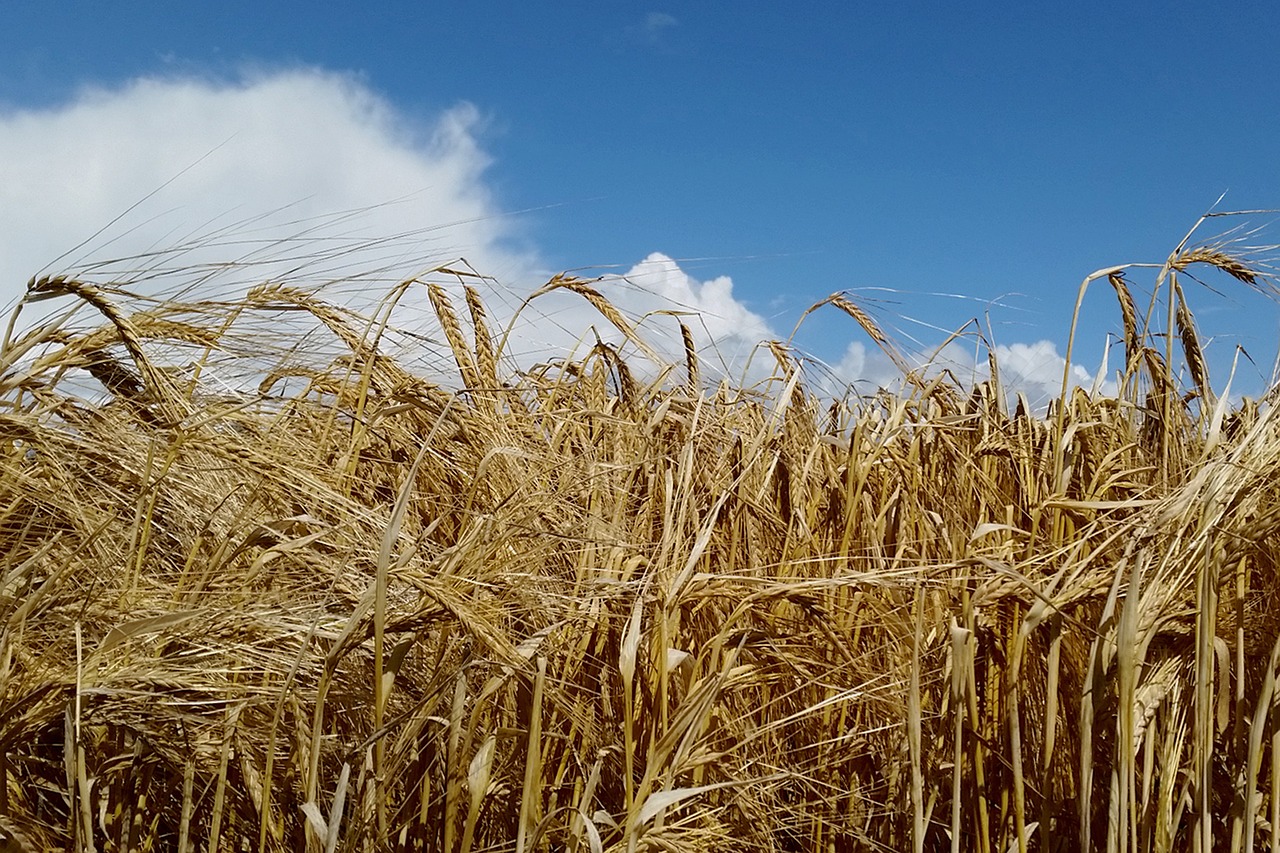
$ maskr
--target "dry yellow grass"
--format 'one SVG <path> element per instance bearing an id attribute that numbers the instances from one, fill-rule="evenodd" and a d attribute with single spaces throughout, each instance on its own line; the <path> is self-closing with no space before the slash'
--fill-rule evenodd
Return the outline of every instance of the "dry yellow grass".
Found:
<path id="1" fill-rule="evenodd" d="M 57 278 L 31 288 L 91 304 L 105 326 L 51 323 L 7 340 L 0 354 L 0 827 L 2 849 L 432 851 L 1241 850 L 1280 844 L 1280 730 L 1272 713 L 1280 654 L 1280 425 L 1272 408 L 1216 400 L 1177 276 L 1199 262 L 1261 287 L 1263 273 L 1220 248 L 1180 249 L 1162 271 L 1169 321 L 1161 353 L 1118 268 L 1100 272 L 1119 294 L 1127 355 L 1121 392 L 1107 399 L 1072 390 L 1045 415 L 1008 407 L 996 381 L 970 389 L 919 375 L 902 393 L 824 403 L 809 391 L 797 359 L 775 341 L 776 394 L 702 386 L 691 334 L 682 326 L 686 382 L 641 383 L 615 348 L 600 342 L 583 359 L 522 376 L 506 363 L 475 285 L 463 287 L 471 328 L 464 328 L 448 292 L 452 269 L 404 283 L 426 291 L 461 374 L 458 391 L 416 376 L 378 349 L 386 327 L 288 285 L 261 286 L 238 302 L 136 304 L 91 284 Z M 307 312 L 342 348 L 245 334 L 288 313 Z M 644 353 L 642 331 L 587 282 L 560 276 L 540 291 L 569 290 L 587 300 Z M 827 299 L 887 349 L 880 327 L 845 294 Z M 1197 400 L 1183 394 L 1176 365 L 1186 364 Z"/>

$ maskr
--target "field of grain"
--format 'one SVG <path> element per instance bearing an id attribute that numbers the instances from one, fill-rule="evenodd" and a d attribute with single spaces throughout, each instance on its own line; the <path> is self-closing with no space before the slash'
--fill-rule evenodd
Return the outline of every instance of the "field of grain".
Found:
<path id="1" fill-rule="evenodd" d="M 145 300 L 109 284 L 54 277 L 31 282 L 28 299 L 77 313 L 8 329 L 0 356 L 0 850 L 301 851 L 825 851 L 1276 850 L 1280 842 L 1280 731 L 1274 711 L 1280 656 L 1280 425 L 1272 405 L 1215 395 L 1182 285 L 1204 270 L 1238 286 L 1271 291 L 1265 269 L 1226 247 L 1185 242 L 1153 276 L 1155 299 L 1136 301 L 1124 269 L 1104 271 L 1085 285 L 1113 291 L 1125 347 L 1118 391 L 1106 397 L 1075 388 L 1044 410 L 1012 398 L 994 377 L 971 388 L 943 372 L 907 371 L 901 389 L 834 401 L 816 393 L 798 356 L 782 342 L 765 343 L 774 377 L 751 388 L 707 381 L 689 330 L 684 361 L 637 370 L 643 335 L 594 282 L 559 276 L 546 287 L 586 299 L 628 346 L 601 343 L 559 363 L 517 370 L 486 311 L 482 283 L 444 269 L 404 282 L 386 300 L 424 292 L 457 366 L 454 382 L 434 382 L 384 353 L 385 314 L 361 315 L 287 283 L 266 283 L 233 300 Z M 892 342 L 847 294 L 821 304 L 898 359 Z M 260 331 L 303 316 L 314 332 L 271 340 Z"/>

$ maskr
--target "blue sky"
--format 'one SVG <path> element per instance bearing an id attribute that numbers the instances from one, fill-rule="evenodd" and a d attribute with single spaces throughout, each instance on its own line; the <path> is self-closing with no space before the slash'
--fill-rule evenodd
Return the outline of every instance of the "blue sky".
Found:
<path id="1" fill-rule="evenodd" d="M 456 205 L 412 211 L 447 218 L 529 210 L 480 232 L 443 230 L 435 239 L 490 262 L 515 287 L 560 268 L 626 274 L 655 252 L 674 260 L 658 287 L 727 318 L 720 333 L 787 335 L 806 306 L 845 288 L 887 325 L 929 344 L 989 309 L 997 343 L 1062 351 L 1077 286 L 1095 268 L 1132 261 L 1159 261 L 1224 191 L 1223 209 L 1280 208 L 1280 142 L 1272 113 L 1280 98 L 1280 11 L 1265 3 L 1170 4 L 1161 9 L 1111 4 L 735 3 L 605 3 L 65 3 L 7 4 L 0 14 L 8 45 L 0 59 L 0 197 L 18 228 L 56 230 L 21 240 L 23 249 L 77 243 L 89 224 L 22 214 L 63 155 L 67 173 L 83 168 L 83 149 L 29 140 L 40 133 L 83 134 L 108 154 L 92 174 L 58 182 L 58 192 L 85 192 L 97 217 L 125 208 L 160 180 L 222 143 L 212 160 L 250 156 L 248 121 L 235 107 L 170 148 L 129 141 L 126 117 L 139 107 L 138 79 L 171 86 L 147 100 L 152 113 L 194 80 L 209 92 L 287 78 L 307 93 L 292 100 L 300 108 L 335 109 L 307 80 L 376 102 L 387 165 L 413 155 L 454 169 Z M 1238 342 L 1258 359 L 1254 386 L 1270 375 L 1280 311 L 1225 284 L 1229 295 L 1191 294 L 1220 373 Z M 810 319 L 800 343 L 821 358 L 855 368 L 848 345 L 861 337 L 846 317 L 831 311 Z M 1104 284 L 1090 298 L 1076 360 L 1092 373 L 1118 316 Z M 270 206 L 293 199 L 259 194 L 266 180 L 222 190 L 210 203 Z M 381 192 L 436 192 L 440 179 L 412 169 Z M 198 175 L 177 181 L 151 207 L 167 212 L 203 186 Z M 92 87 L 100 110 L 80 128 L 70 118 Z M 93 184 L 101 173 L 136 176 L 135 193 Z M 278 157 L 304 163 L 321 142 L 296 138 L 300 153 Z M 444 116 L 455 122 L 453 141 L 440 145 Z M 1218 221 L 1199 232 L 1207 238 L 1233 223 Z M 1259 214 L 1244 221 L 1263 226 L 1276 217 Z"/>

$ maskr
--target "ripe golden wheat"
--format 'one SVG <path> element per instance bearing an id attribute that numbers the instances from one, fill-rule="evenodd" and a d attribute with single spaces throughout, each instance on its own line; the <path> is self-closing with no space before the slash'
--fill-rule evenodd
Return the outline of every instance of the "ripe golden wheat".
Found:
<path id="1" fill-rule="evenodd" d="M 237 302 L 147 302 L 67 277 L 32 282 L 31 294 L 84 301 L 106 324 L 48 323 L 6 338 L 0 353 L 0 833 L 20 824 L 52 849 L 165 850 L 713 851 L 920 850 L 1242 850 L 1279 841 L 1280 731 L 1273 714 L 1280 657 L 1280 426 L 1272 407 L 1217 401 L 1179 276 L 1207 264 L 1252 287 L 1270 286 L 1263 269 L 1215 247 L 1175 252 L 1155 288 L 1169 322 L 1139 312 L 1122 269 L 1099 272 L 1118 295 L 1126 355 L 1118 393 L 1107 398 L 1071 388 L 1044 413 L 1007 403 L 997 375 L 973 388 L 917 372 L 900 392 L 821 399 L 788 343 L 773 341 L 775 392 L 704 385 L 692 334 L 681 324 L 685 381 L 641 380 L 627 359 L 660 356 L 595 283 L 559 276 L 538 292 L 571 291 L 593 305 L 632 349 L 599 342 L 584 357 L 521 373 L 490 326 L 479 279 L 448 269 L 406 280 L 388 299 L 417 291 L 433 308 L 460 375 L 454 385 L 415 374 L 380 348 L 389 327 L 289 284 L 262 285 Z M 302 312 L 341 348 L 264 336 L 278 318 Z M 907 370 L 878 323 L 845 293 L 822 301 L 842 311 Z M 461 292 L 470 326 L 453 307 Z"/>

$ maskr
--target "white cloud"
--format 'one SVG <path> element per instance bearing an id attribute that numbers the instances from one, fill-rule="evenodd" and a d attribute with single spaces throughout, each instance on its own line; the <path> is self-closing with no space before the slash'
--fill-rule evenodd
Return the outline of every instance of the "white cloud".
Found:
<path id="1" fill-rule="evenodd" d="M 1060 395 L 1066 361 L 1054 342 L 1042 339 L 1033 343 L 996 344 L 994 351 L 1002 383 L 1012 404 L 1020 391 L 1034 408 L 1042 408 Z M 831 371 L 840 383 L 852 382 L 861 391 L 897 387 L 902 375 L 890 359 L 877 349 L 856 341 L 849 345 L 842 359 Z M 946 368 L 961 383 L 983 382 L 990 376 L 985 351 L 953 341 L 938 352 L 908 357 L 911 364 L 925 367 L 928 376 Z M 1115 394 L 1115 382 L 1106 377 L 1105 352 L 1100 367 L 1093 373 L 1076 362 L 1070 369 L 1070 385 L 1107 394 Z"/>
<path id="2" fill-rule="evenodd" d="M 91 281 L 127 282 L 139 292 L 197 285 L 203 293 L 240 293 L 270 278 L 329 288 L 332 298 L 367 305 L 401 279 L 438 264 L 466 258 L 474 269 L 497 280 L 486 293 L 493 328 L 502 329 L 524 299 L 552 273 L 521 233 L 519 220 L 504 214 L 487 181 L 490 159 L 480 144 L 483 121 L 478 109 L 464 103 L 428 119 L 408 116 L 352 76 L 296 68 L 229 81 L 187 77 L 139 79 L 116 89 L 87 89 L 65 105 L 0 114 L 0 302 L 14 302 L 35 272 L 78 274 Z M 693 333 L 708 376 L 721 372 L 740 379 L 746 359 L 760 342 L 779 335 L 736 296 L 729 276 L 695 280 L 673 259 L 656 251 L 624 274 L 595 285 L 626 314 L 646 318 L 639 327 L 658 353 L 678 364 L 684 356 L 676 318 L 653 312 L 677 312 Z M 506 350 L 524 367 L 575 351 L 580 356 L 599 337 L 621 344 L 621 335 L 580 296 L 561 291 L 526 307 Z M 1050 342 L 1000 348 L 1001 362 L 1035 395 L 1055 390 L 1063 363 Z M 854 343 L 835 372 L 843 378 L 890 382 L 894 368 L 876 351 Z M 438 328 L 420 289 L 407 297 L 396 321 L 439 339 Z M 652 30 L 675 26 L 672 16 L 653 12 L 647 23 Z M 430 365 L 442 350 L 428 346 L 420 356 Z M 771 370 L 771 358 L 758 357 L 757 369 Z M 199 264 L 218 265 L 211 278 Z"/>
<path id="3" fill-rule="evenodd" d="M 474 137 L 480 114 L 468 104 L 453 108 L 429 123 L 413 123 L 351 77 L 301 69 L 229 83 L 195 79 L 142 79 L 116 90 L 88 90 L 66 106 L 0 115 L 0 228 L 6 236 L 0 248 L 1 297 L 15 297 L 29 276 L 86 239 L 154 189 L 157 194 L 100 237 L 60 262 L 50 272 L 73 271 L 88 261 L 174 245 L 195 234 L 209 235 L 238 221 L 279 211 L 235 232 L 238 244 L 204 252 L 203 257 L 229 262 L 251 250 L 247 238 L 280 238 L 303 230 L 296 222 L 367 207 L 367 213 L 348 221 L 331 218 L 321 231 L 329 240 L 420 231 L 397 242 L 395 249 L 406 257 L 450 259 L 462 255 L 496 275 L 526 272 L 537 263 L 503 242 L 516 234 L 510 221 L 502 218 L 482 178 L 489 161 Z M 119 263 L 111 272 L 122 275 L 129 265 Z"/>
<path id="4" fill-rule="evenodd" d="M 657 11 L 652 11 L 647 14 L 645 18 L 644 29 L 650 35 L 655 36 L 663 31 L 674 27 L 678 25 L 678 21 L 675 17 L 668 13 Z"/>
<path id="5" fill-rule="evenodd" d="M 682 365 L 686 356 L 679 324 L 683 323 L 691 332 L 705 378 L 743 380 L 753 351 L 761 342 L 777 336 L 766 321 L 734 296 L 732 280 L 726 275 L 699 282 L 668 256 L 655 251 L 623 274 L 607 276 L 588 283 L 627 318 L 652 352 L 666 365 Z M 523 310 L 517 329 L 510 339 L 508 351 L 525 365 L 551 354 L 562 355 L 572 352 L 582 357 L 599 339 L 618 347 L 633 369 L 643 376 L 655 376 L 657 367 L 582 295 L 563 290 L 540 297 Z M 758 380 L 762 363 L 758 361 L 750 374 Z M 771 363 L 763 366 L 767 376 Z"/>
<path id="6" fill-rule="evenodd" d="M 854 341 L 849 343 L 841 360 L 831 368 L 831 380 L 833 385 L 853 384 L 857 390 L 862 391 L 896 387 L 902 376 L 901 372 L 882 351 L 861 341 Z"/>
<path id="7" fill-rule="evenodd" d="M 1007 385 L 1022 390 L 1033 404 L 1038 400 L 1043 401 L 1056 397 L 1061 393 L 1063 375 L 1066 364 L 1065 358 L 1058 353 L 1056 345 L 1049 340 L 1041 340 L 1031 344 L 1017 343 L 1009 345 L 996 345 L 996 356 L 1002 379 Z M 1079 364 L 1072 364 L 1069 375 L 1072 385 L 1090 388 L 1094 383 L 1094 375 Z"/>
<path id="8" fill-rule="evenodd" d="M 763 317 L 750 310 L 733 295 L 733 281 L 727 276 L 720 276 L 701 282 L 691 277 L 671 258 L 655 251 L 616 281 L 605 281 L 609 293 L 615 294 L 618 306 L 640 316 L 659 307 L 682 314 L 678 319 L 689 327 L 700 351 L 713 350 L 727 362 L 735 363 L 746 357 L 755 346 L 775 335 Z M 674 321 L 654 315 L 643 328 L 671 334 L 673 343 L 664 350 L 674 355 L 683 351 Z"/>
<path id="9" fill-rule="evenodd" d="M 634 23 L 627 26 L 624 31 L 629 41 L 642 43 L 651 46 L 660 46 L 667 35 L 678 27 L 680 23 L 676 17 L 666 12 L 658 11 L 650 11 Z"/>
<path id="10" fill-rule="evenodd" d="M 518 231 L 519 220 L 504 216 L 487 183 L 489 159 L 480 145 L 481 116 L 465 103 L 426 121 L 414 121 L 352 77 L 306 69 L 251 76 L 234 82 L 189 78 L 141 79 L 117 89 L 89 89 L 64 106 L 0 114 L 0 301 L 15 301 L 36 272 L 78 274 L 91 281 L 127 282 L 137 291 L 199 282 L 204 291 L 239 292 L 274 277 L 312 286 L 359 274 L 366 304 L 397 281 L 437 264 L 465 258 L 475 270 L 496 280 L 487 295 L 495 327 L 500 327 L 550 272 Z M 598 285 L 625 312 L 639 316 L 660 309 L 699 312 L 701 318 L 688 320 L 702 348 L 738 352 L 771 335 L 766 324 L 735 298 L 727 276 L 698 283 L 668 257 L 654 253 L 621 278 Z M 607 322 L 580 297 L 565 293 L 539 300 L 527 309 L 509 347 L 525 364 L 565 354 L 594 324 L 608 340 L 618 341 Z M 681 353 L 678 329 L 669 317 L 644 324 L 662 353 Z M 406 322 L 434 323 L 421 292 L 406 298 L 402 317 L 415 309 L 421 313 Z M 208 279 L 193 265 L 246 262 Z M 152 191 L 156 193 L 82 248 L 75 248 Z M 359 299 L 360 286 L 328 285 L 335 298 Z"/>

